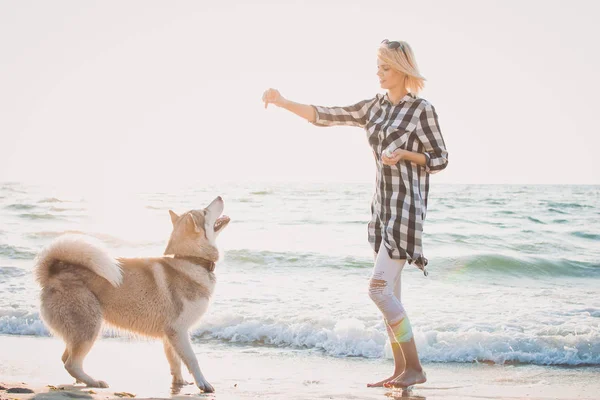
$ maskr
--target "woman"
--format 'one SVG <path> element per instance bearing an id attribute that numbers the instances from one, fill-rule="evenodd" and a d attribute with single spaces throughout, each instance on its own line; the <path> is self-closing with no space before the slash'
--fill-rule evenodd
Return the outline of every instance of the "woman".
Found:
<path id="1" fill-rule="evenodd" d="M 262 97 L 266 107 L 271 103 L 290 111 L 318 126 L 346 125 L 363 127 L 366 131 L 368 141 L 373 151 L 377 167 L 376 189 L 371 205 L 372 217 L 368 227 L 369 241 L 375 253 L 375 264 L 369 286 L 369 295 L 383 314 L 394 355 L 395 369 L 392 376 L 379 382 L 367 385 L 371 387 L 406 387 L 427 381 L 419 360 L 410 322 L 400 300 L 401 272 L 406 262 L 413 263 L 426 274 L 427 259 L 423 255 L 421 240 L 423 225 L 426 214 L 429 183 L 429 174 L 440 171 L 448 165 L 448 154 L 439 127 L 435 109 L 429 102 L 416 96 L 423 87 L 425 79 L 420 75 L 412 50 L 406 42 L 386 40 L 379 45 L 377 71 L 381 87 L 388 92 L 347 107 L 325 107 L 300 104 L 287 100 L 275 89 L 268 89 Z"/>

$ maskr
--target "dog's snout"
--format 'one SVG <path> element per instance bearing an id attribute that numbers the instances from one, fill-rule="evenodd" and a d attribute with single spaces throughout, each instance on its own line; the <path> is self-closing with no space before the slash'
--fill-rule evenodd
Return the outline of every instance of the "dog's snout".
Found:
<path id="1" fill-rule="evenodd" d="M 218 196 L 214 198 L 214 199 L 208 206 L 206 209 L 211 212 L 218 216 L 219 215 L 223 212 L 224 206 L 224 202 L 221 196 Z"/>

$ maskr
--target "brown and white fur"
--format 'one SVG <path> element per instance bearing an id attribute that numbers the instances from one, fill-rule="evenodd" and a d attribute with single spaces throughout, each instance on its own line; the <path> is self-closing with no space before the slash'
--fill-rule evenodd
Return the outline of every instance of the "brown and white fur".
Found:
<path id="1" fill-rule="evenodd" d="M 108 387 L 106 382 L 94 379 L 83 371 L 83 361 L 99 334 L 103 320 L 113 326 L 143 335 L 162 339 L 175 386 L 187 384 L 181 374 L 181 360 L 185 364 L 200 389 L 205 392 L 213 392 L 214 388 L 207 382 L 200 369 L 189 338 L 189 330 L 197 322 L 207 309 L 215 284 L 214 266 L 220 256 L 214 240 L 229 222 L 229 217 L 221 216 L 224 206 L 222 198 L 218 197 L 203 210 L 191 210 L 179 216 L 170 210 L 173 229 L 163 257 L 129 259 L 125 258 L 113 259 L 95 239 L 80 235 L 63 235 L 41 251 L 36 260 L 35 275 L 41 287 L 41 317 L 53 334 L 62 338 L 67 345 L 62 358 L 65 369 L 78 381 L 92 387 Z"/>

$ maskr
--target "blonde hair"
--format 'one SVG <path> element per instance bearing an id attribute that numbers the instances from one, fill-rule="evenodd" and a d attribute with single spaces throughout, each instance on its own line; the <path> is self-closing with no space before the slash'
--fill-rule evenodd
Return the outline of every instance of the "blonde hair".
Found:
<path id="1" fill-rule="evenodd" d="M 411 93 L 417 95 L 424 87 L 425 79 L 419 72 L 415 57 L 412 49 L 406 41 L 396 41 L 400 43 L 400 47 L 393 49 L 388 48 L 387 43 L 382 43 L 378 49 L 377 56 L 383 62 L 389 65 L 392 69 L 405 74 L 405 88 Z"/>

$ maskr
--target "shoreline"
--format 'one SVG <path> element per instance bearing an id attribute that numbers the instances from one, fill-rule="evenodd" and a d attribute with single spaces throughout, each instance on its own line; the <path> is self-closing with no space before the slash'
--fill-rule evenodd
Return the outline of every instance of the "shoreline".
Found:
<path id="1" fill-rule="evenodd" d="M 443 400 L 488 398 L 493 399 L 533 399 L 537 400 L 566 399 L 593 400 L 600 391 L 600 367 L 574 367 L 523 365 L 501 365 L 442 363 L 424 363 L 429 380 L 426 384 L 417 386 L 410 392 L 380 388 L 367 388 L 366 384 L 390 375 L 393 360 L 327 357 L 305 350 L 224 345 L 211 343 L 193 345 L 203 373 L 216 390 L 215 394 L 203 394 L 193 385 L 185 386 L 179 394 L 171 394 L 169 369 L 160 341 L 115 338 L 98 340 L 87 357 L 84 366 L 85 371 L 96 379 L 106 380 L 111 386 L 105 390 L 76 385 L 64 369 L 60 360 L 64 344 L 57 338 L 0 335 L 0 353 L 2 357 L 0 368 L 0 385 L 7 387 L 28 387 L 36 393 L 9 393 L 0 390 L 0 399 L 48 399 L 52 400 L 77 398 L 98 400 L 131 398 L 165 398 L 176 399 L 197 396 L 207 399 L 231 400 L 238 399 L 343 399 L 370 400 L 396 398 Z M 184 378 L 190 381 L 191 377 L 184 368 Z"/>

